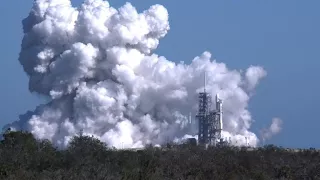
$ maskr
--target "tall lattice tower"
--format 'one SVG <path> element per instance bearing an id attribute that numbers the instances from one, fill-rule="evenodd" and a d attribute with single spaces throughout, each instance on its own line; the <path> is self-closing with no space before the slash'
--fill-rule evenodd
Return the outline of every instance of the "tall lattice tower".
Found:
<path id="1" fill-rule="evenodd" d="M 222 101 L 219 97 L 217 93 L 215 100 L 216 109 L 212 111 L 212 98 L 210 94 L 206 92 L 206 74 L 204 74 L 204 91 L 199 93 L 199 102 L 198 112 L 196 116 L 198 120 L 199 125 L 198 134 L 198 143 L 204 145 L 216 145 L 217 142 L 221 142 L 222 141 L 221 137 L 222 125 Z"/>
<path id="2" fill-rule="evenodd" d="M 212 136 L 211 131 L 210 120 L 211 122 L 212 116 L 211 110 L 212 100 L 210 94 L 206 92 L 206 74 L 204 74 L 204 91 L 199 93 L 198 112 L 196 116 L 196 117 L 198 120 L 199 125 L 198 130 L 198 140 L 199 144 L 209 144 L 210 142 L 210 137 Z"/>

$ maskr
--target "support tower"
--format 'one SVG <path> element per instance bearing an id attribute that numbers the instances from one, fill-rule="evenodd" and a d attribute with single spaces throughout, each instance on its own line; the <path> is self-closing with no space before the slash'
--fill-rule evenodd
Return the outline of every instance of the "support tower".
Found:
<path id="1" fill-rule="evenodd" d="M 218 93 L 215 98 L 215 103 L 216 107 L 215 110 L 212 110 L 212 99 L 210 94 L 206 92 L 206 73 L 204 76 L 204 91 L 199 93 L 199 97 L 198 112 L 196 116 L 197 119 L 199 124 L 198 135 L 198 143 L 202 145 L 205 145 L 214 146 L 218 143 L 222 142 L 221 133 L 223 127 L 222 120 L 222 100 L 220 99 Z"/>

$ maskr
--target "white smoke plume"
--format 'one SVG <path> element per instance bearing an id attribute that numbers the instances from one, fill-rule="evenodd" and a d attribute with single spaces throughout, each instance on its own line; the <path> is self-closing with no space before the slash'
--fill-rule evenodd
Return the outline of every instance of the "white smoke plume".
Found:
<path id="1" fill-rule="evenodd" d="M 35 0 L 29 16 L 23 20 L 24 37 L 22 42 L 19 60 L 29 78 L 29 90 L 48 97 L 52 100 L 47 104 L 38 106 L 35 110 L 20 116 L 19 120 L 5 127 L 10 127 L 14 130 L 27 130 L 33 133 L 37 138 L 48 139 L 58 146 L 63 147 L 67 145 L 70 138 L 82 130 L 83 134 L 92 135 L 111 146 L 118 147 L 141 147 L 148 143 L 161 144 L 168 140 L 172 140 L 195 135 L 190 132 L 186 124 L 190 111 L 195 116 L 197 107 L 197 93 L 203 89 L 203 75 L 206 70 L 207 77 L 207 91 L 214 96 L 218 91 L 224 102 L 224 135 L 232 137 L 232 141 L 240 145 L 246 142 L 245 137 L 249 138 L 249 143 L 254 146 L 259 142 L 257 136 L 249 130 L 253 120 L 247 108 L 250 95 L 260 80 L 266 73 L 262 67 L 254 66 L 249 67 L 243 74 L 241 70 L 229 70 L 224 63 L 220 63 L 211 59 L 211 55 L 208 51 L 194 58 L 190 65 L 173 63 L 164 57 L 153 53 L 159 44 L 159 40 L 165 36 L 170 28 L 167 9 L 160 5 L 153 5 L 149 9 L 139 13 L 131 4 L 127 3 L 118 9 L 109 6 L 108 1 L 96 0 L 85 0 L 79 8 L 74 8 L 69 0 Z"/>
<path id="2" fill-rule="evenodd" d="M 282 126 L 283 122 L 280 118 L 274 118 L 273 117 L 272 122 L 269 128 L 265 128 L 261 130 L 261 137 L 263 141 L 270 139 L 271 137 L 277 134 L 282 130 Z"/>

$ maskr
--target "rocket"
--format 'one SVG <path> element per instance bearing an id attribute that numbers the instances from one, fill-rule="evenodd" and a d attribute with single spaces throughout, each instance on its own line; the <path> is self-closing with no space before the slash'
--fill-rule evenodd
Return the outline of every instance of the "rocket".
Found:
<path id="1" fill-rule="evenodd" d="M 218 117 L 219 125 L 221 127 L 217 127 L 221 130 L 223 129 L 222 114 L 222 101 L 219 97 L 219 94 L 216 94 L 215 98 L 216 104 L 216 112 L 218 115 Z"/>

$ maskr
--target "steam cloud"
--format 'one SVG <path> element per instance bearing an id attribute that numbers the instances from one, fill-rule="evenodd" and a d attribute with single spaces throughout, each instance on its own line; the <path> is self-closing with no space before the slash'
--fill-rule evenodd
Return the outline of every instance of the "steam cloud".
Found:
<path id="1" fill-rule="evenodd" d="M 168 13 L 165 7 L 157 4 L 140 13 L 129 3 L 118 9 L 109 6 L 108 1 L 96 0 L 87 0 L 78 8 L 73 7 L 70 0 L 35 0 L 29 16 L 23 20 L 24 37 L 22 42 L 19 60 L 29 78 L 29 88 L 31 92 L 36 92 L 52 99 L 48 104 L 40 105 L 34 111 L 30 111 L 20 116 L 19 120 L 6 126 L 14 130 L 27 130 L 33 133 L 37 138 L 48 139 L 58 146 L 65 147 L 72 136 L 76 135 L 81 129 L 85 135 L 92 135 L 111 146 L 118 147 L 141 147 L 148 143 L 159 144 L 175 139 L 182 139 L 188 136 L 194 136 L 187 124 L 189 112 L 195 115 L 197 108 L 197 93 L 203 89 L 203 73 L 207 73 L 207 91 L 214 95 L 218 92 L 224 101 L 224 128 L 223 135 L 230 138 L 234 144 L 241 145 L 246 143 L 246 136 L 251 146 L 255 146 L 258 142 L 257 136 L 249 130 L 253 120 L 247 108 L 249 99 L 256 86 L 266 73 L 262 67 L 256 66 L 249 67 L 245 72 L 228 69 L 225 64 L 212 60 L 210 52 L 205 52 L 199 56 L 195 57 L 189 65 L 181 63 L 177 64 L 152 52 L 159 45 L 159 40 L 165 36 L 169 29 Z"/>
<path id="2" fill-rule="evenodd" d="M 262 129 L 261 134 L 263 141 L 270 139 L 271 137 L 277 134 L 281 131 L 283 122 L 280 118 L 274 118 L 273 117 L 272 122 L 269 128 Z"/>

